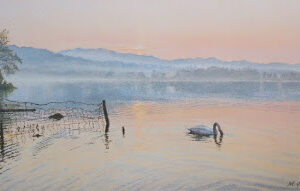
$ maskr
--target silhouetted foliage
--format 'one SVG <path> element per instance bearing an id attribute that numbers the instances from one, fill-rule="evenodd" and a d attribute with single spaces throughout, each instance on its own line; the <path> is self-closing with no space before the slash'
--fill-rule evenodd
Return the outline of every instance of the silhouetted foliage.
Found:
<path id="1" fill-rule="evenodd" d="M 22 62 L 20 58 L 9 48 L 8 43 L 9 43 L 8 36 L 8 31 L 6 30 L 2 30 L 4 31 L 0 32 L 0 89 L 2 90 L 14 88 L 14 86 L 10 83 L 6 82 L 4 77 L 7 75 L 14 74 L 18 69 L 18 68 L 17 64 L 21 64 Z"/>

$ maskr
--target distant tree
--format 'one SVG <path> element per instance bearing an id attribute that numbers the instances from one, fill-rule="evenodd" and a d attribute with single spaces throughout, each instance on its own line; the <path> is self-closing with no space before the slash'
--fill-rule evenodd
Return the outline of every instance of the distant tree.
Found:
<path id="1" fill-rule="evenodd" d="M 11 85 L 13 88 L 12 84 L 6 82 L 4 77 L 8 75 L 13 74 L 18 70 L 18 68 L 17 64 L 21 64 L 23 62 L 22 61 L 9 47 L 8 42 L 9 44 L 8 36 L 8 32 L 5 28 L 4 30 L 0 32 L 0 88 L 2 89 L 6 89 L 10 87 Z"/>
<path id="2" fill-rule="evenodd" d="M 154 70 L 153 72 L 152 70 L 151 78 L 154 80 L 161 80 L 165 79 L 166 74 L 162 72 L 158 72 Z"/>
<path id="3" fill-rule="evenodd" d="M 137 78 L 140 79 L 145 79 L 146 77 L 144 73 L 142 72 L 138 72 L 137 74 Z"/>

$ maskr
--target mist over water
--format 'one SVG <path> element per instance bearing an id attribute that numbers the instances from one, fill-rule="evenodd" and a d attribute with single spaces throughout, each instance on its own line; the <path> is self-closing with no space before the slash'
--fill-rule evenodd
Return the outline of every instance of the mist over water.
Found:
<path id="1" fill-rule="evenodd" d="M 112 102 L 117 101 L 168 101 L 183 100 L 187 98 L 204 98 L 227 99 L 237 99 L 247 101 L 300 101 L 300 82 L 162 82 L 156 81 L 152 82 L 138 81 L 95 81 L 89 80 L 75 82 L 65 81 L 45 83 L 43 81 L 39 82 L 39 81 L 27 83 L 17 82 L 18 89 L 9 97 L 12 99 L 27 101 L 33 101 L 44 102 L 60 100 L 78 100 L 82 101 L 99 102 L 102 98 Z"/>

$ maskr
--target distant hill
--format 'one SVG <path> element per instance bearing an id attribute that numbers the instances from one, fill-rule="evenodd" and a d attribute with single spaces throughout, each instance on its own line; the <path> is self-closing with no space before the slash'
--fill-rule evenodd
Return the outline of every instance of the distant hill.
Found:
<path id="1" fill-rule="evenodd" d="M 20 47 L 13 45 L 9 47 L 21 58 L 23 63 L 19 66 L 20 70 L 16 75 L 24 77 L 40 76 L 44 77 L 51 76 L 61 76 L 59 77 L 73 76 L 90 77 L 101 76 L 101 77 L 110 75 L 112 71 L 113 72 L 121 72 L 126 73 L 136 71 L 145 71 L 143 72 L 151 71 L 156 69 L 161 70 L 166 70 L 166 67 L 161 66 L 156 64 L 142 65 L 113 60 L 103 61 L 98 61 L 90 60 L 79 57 L 75 57 L 64 55 L 59 53 L 55 53 L 45 49 L 40 49 L 29 47 Z M 126 74 L 127 75 L 122 74 L 122 76 L 131 76 Z"/>
<path id="2" fill-rule="evenodd" d="M 193 80 L 197 81 L 206 80 L 276 80 L 282 79 L 291 81 L 296 80 L 300 80 L 300 64 L 292 65 L 281 63 L 273 63 L 267 64 L 255 63 L 247 61 L 224 61 L 214 58 L 197 58 L 170 60 L 164 60 L 152 56 L 138 55 L 127 53 L 117 53 L 119 52 L 103 49 L 83 49 L 79 48 L 75 49 L 62 51 L 57 53 L 44 49 L 40 49 L 29 47 L 20 47 L 13 45 L 9 47 L 24 61 L 20 67 L 20 71 L 14 77 L 20 76 L 24 79 L 35 77 L 40 79 L 43 78 L 54 80 L 57 78 L 63 78 L 72 79 L 77 78 L 100 79 L 119 79 L 175 80 Z"/>
<path id="3" fill-rule="evenodd" d="M 59 52 L 59 54 L 95 61 L 105 62 L 106 61 L 116 61 L 129 63 L 142 64 L 162 64 L 171 68 L 182 69 L 192 69 L 214 67 L 223 67 L 237 69 L 249 68 L 253 69 L 262 70 L 270 70 L 274 71 L 279 70 L 293 70 L 300 71 L 300 64 L 294 64 L 294 65 L 282 63 L 269 63 L 269 64 L 250 62 L 245 60 L 235 61 L 224 61 L 214 58 L 189 58 L 185 59 L 165 60 L 161 59 L 151 56 L 139 55 L 128 53 L 120 53 L 115 51 L 104 49 L 91 49 L 75 48 L 77 49 L 66 50 Z"/>
<path id="4" fill-rule="evenodd" d="M 29 47 L 20 47 L 13 45 L 10 46 L 10 47 L 25 63 L 34 64 L 38 63 L 39 64 L 45 62 L 64 62 L 62 63 L 68 62 L 72 62 L 76 61 L 77 62 L 86 62 L 87 60 L 82 59 L 84 58 L 76 58 L 69 56 L 64 55 L 57 53 L 52 52 L 46 49 L 40 49 Z"/>
<path id="5" fill-rule="evenodd" d="M 151 64 L 160 63 L 164 61 L 160 59 L 152 56 L 139 55 L 128 53 L 120 53 L 115 51 L 99 48 L 101 49 L 89 49 L 75 48 L 77 49 L 65 50 L 57 53 L 67 56 L 70 56 L 79 58 L 83 58 L 88 60 L 97 61 L 102 61 L 100 62 L 107 61 L 117 61 L 130 63 L 143 64 Z"/>

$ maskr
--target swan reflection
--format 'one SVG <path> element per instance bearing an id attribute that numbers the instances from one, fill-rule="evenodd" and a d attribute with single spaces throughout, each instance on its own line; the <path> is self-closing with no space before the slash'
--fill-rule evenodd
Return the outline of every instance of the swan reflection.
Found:
<path id="1" fill-rule="evenodd" d="M 219 136 L 219 137 L 218 139 L 216 135 L 214 135 L 214 139 L 215 143 L 218 147 L 221 147 L 222 142 L 223 138 L 223 135 Z"/>
<path id="2" fill-rule="evenodd" d="M 208 143 L 211 142 L 212 138 L 213 138 L 216 145 L 216 146 L 221 147 L 223 139 L 223 135 L 219 136 L 215 135 L 204 135 L 189 133 L 186 134 L 193 139 L 192 140 L 192 141 L 196 141 Z"/>

